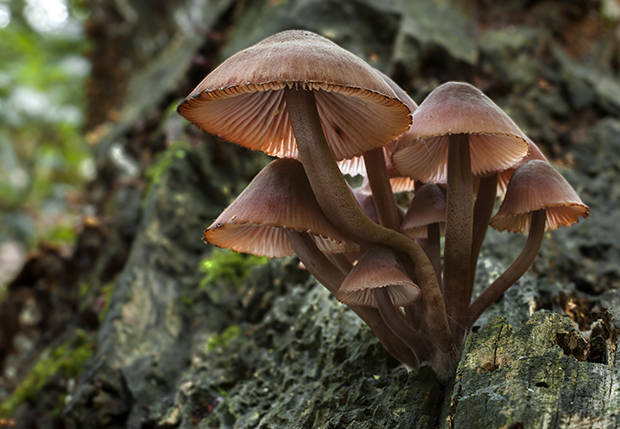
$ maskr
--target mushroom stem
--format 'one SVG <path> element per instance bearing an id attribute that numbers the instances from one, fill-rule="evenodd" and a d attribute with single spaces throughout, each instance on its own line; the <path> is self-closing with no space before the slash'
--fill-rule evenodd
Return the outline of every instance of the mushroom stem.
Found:
<path id="1" fill-rule="evenodd" d="M 328 260 L 318 248 L 308 233 L 302 233 L 287 229 L 287 236 L 294 251 L 312 275 L 331 292 L 334 293 L 338 290 L 344 279 L 345 275 Z M 371 307 L 354 306 L 350 307 L 371 329 L 388 352 L 398 360 L 414 368 L 419 366 L 419 361 L 406 344 L 392 332 L 385 323 L 378 310 Z"/>
<path id="2" fill-rule="evenodd" d="M 407 324 L 405 319 L 398 308 L 392 304 L 388 291 L 385 287 L 373 289 L 373 291 L 377 304 L 378 310 L 385 323 L 391 330 L 403 343 L 407 345 L 413 354 L 421 361 L 428 359 L 431 355 L 431 351 L 422 335 L 416 330 Z"/>
<path id="3" fill-rule="evenodd" d="M 448 171 L 446 231 L 444 255 L 444 290 L 448 314 L 453 325 L 458 322 L 469 306 L 469 301 L 465 299 L 466 285 L 470 278 L 473 218 L 473 193 L 470 154 L 468 136 L 463 134 L 449 135 L 448 162 Z M 460 337 L 460 332 L 455 332 L 456 338 Z M 454 331 L 460 331 L 459 327 Z"/>
<path id="4" fill-rule="evenodd" d="M 532 264 L 538 252 L 544 235 L 546 218 L 546 209 L 536 211 L 531 214 L 529 234 L 523 250 L 509 268 L 488 287 L 469 307 L 468 312 L 467 326 L 469 327 L 476 321 L 483 311 L 500 298 L 510 286 L 511 286 L 519 279 Z"/>
<path id="5" fill-rule="evenodd" d="M 485 237 L 494 206 L 497 190 L 498 175 L 495 173 L 489 176 L 481 178 L 474 208 L 473 229 L 471 257 L 470 280 L 468 284 L 466 293 L 467 303 L 470 303 L 474 285 L 477 262 L 483 241 Z"/>
<path id="6" fill-rule="evenodd" d="M 441 275 L 441 255 L 440 236 L 441 236 L 439 223 L 434 223 L 427 226 L 427 238 L 423 242 L 423 246 L 434 268 L 437 280 L 443 290 Z"/>
<path id="7" fill-rule="evenodd" d="M 335 293 L 339 288 L 344 278 L 345 274 L 338 268 L 319 250 L 311 236 L 309 234 L 286 229 L 286 234 L 293 250 L 311 274 L 332 293 Z"/>
<path id="8" fill-rule="evenodd" d="M 367 172 L 367 176 L 380 223 L 385 226 L 392 229 L 398 229 L 401 220 L 388 177 L 383 150 L 382 148 L 377 148 L 364 152 L 363 157 Z"/>
<path id="9" fill-rule="evenodd" d="M 358 242 L 382 245 L 407 254 L 414 264 L 414 276 L 422 291 L 424 299 L 430 309 L 426 317 L 432 317 L 429 335 L 436 340 L 440 349 L 449 350 L 453 348 L 452 336 L 447 318 L 445 304 L 431 263 L 421 247 L 411 239 L 396 231 L 377 225 L 364 214 L 355 200 L 338 167 L 333 153 L 330 149 L 323 133 L 313 92 L 285 88 L 285 98 L 291 123 L 296 139 L 299 155 L 318 203 L 325 214 L 335 226 Z"/>

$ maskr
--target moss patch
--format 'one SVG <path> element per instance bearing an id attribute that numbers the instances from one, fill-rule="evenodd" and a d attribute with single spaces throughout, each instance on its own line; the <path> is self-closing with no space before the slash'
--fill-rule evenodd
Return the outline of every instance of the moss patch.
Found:
<path id="1" fill-rule="evenodd" d="M 0 418 L 8 418 L 20 404 L 26 401 L 34 402 L 40 392 L 54 376 L 59 375 L 64 378 L 72 378 L 78 376 L 81 372 L 85 362 L 93 354 L 94 344 L 85 331 L 78 330 L 72 338 L 56 348 L 49 348 L 43 351 L 40 357 L 28 375 L 15 390 L 13 394 L 0 404 Z"/>
<path id="2" fill-rule="evenodd" d="M 207 342 L 205 346 L 207 351 L 211 351 L 219 347 L 228 347 L 234 339 L 239 337 L 241 330 L 238 325 L 231 325 L 224 330 L 221 334 L 211 337 Z"/>
<path id="3" fill-rule="evenodd" d="M 232 284 L 238 289 L 247 278 L 250 272 L 255 266 L 263 265 L 268 261 L 268 257 L 260 257 L 252 255 L 242 254 L 229 250 L 214 249 L 211 254 L 200 262 L 199 270 L 206 275 L 201 279 L 200 286 L 204 287 L 210 283 L 224 281 Z"/>

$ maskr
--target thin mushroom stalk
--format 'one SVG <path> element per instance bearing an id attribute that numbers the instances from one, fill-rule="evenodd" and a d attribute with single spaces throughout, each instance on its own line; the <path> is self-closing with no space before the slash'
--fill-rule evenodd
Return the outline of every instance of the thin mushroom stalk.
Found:
<path id="1" fill-rule="evenodd" d="M 449 135 L 448 162 L 448 175 L 446 231 L 444 254 L 444 273 L 443 282 L 448 314 L 458 341 L 463 332 L 462 326 L 458 322 L 466 311 L 469 304 L 464 298 L 466 286 L 470 279 L 473 218 L 473 190 L 469 143 L 467 135 L 461 134 Z"/>
<path id="2" fill-rule="evenodd" d="M 392 331 L 403 343 L 407 345 L 420 361 L 427 360 L 431 355 L 431 351 L 428 347 L 421 333 L 407 324 L 405 319 L 398 309 L 391 302 L 388 292 L 383 288 L 378 288 L 373 291 L 377 303 L 377 307 L 379 312 L 386 324 Z"/>
<path id="3" fill-rule="evenodd" d="M 397 229 L 400 223 L 400 217 L 393 194 L 386 168 L 385 159 L 382 147 L 364 152 L 363 156 L 369 182 L 380 223 L 385 226 L 392 229 Z"/>
<path id="4" fill-rule="evenodd" d="M 479 255 L 486 233 L 493 210 L 497 193 L 498 174 L 496 173 L 481 178 L 476 201 L 474 207 L 473 230 L 471 256 L 470 279 L 466 286 L 467 288 L 465 296 L 468 304 L 470 303 L 473 291 L 477 263 Z"/>
<path id="5" fill-rule="evenodd" d="M 504 273 L 493 282 L 471 305 L 468 310 L 467 326 L 471 326 L 476 321 L 483 311 L 500 298 L 506 291 L 511 286 L 529 269 L 535 258 L 541 245 L 545 230 L 546 210 L 542 209 L 532 213 L 529 233 L 524 248 L 517 258 Z"/>
<path id="6" fill-rule="evenodd" d="M 440 247 L 441 229 L 439 223 L 434 223 L 427 226 L 427 238 L 421 240 L 421 244 L 428 256 L 435 270 L 438 282 L 441 286 L 443 291 L 442 273 L 441 266 L 441 245 Z"/>
<path id="7" fill-rule="evenodd" d="M 318 248 L 312 238 L 306 233 L 302 233 L 287 229 L 287 236 L 295 252 L 311 274 L 333 294 L 338 290 L 346 274 L 332 264 Z M 419 366 L 419 360 L 413 351 L 385 324 L 384 319 L 376 308 L 350 305 L 348 306 L 366 323 L 391 355 L 400 361 L 414 368 Z"/>
<path id="8" fill-rule="evenodd" d="M 393 230 L 382 227 L 371 220 L 363 213 L 357 204 L 338 167 L 333 154 L 328 146 L 322 131 L 313 93 L 294 89 L 285 89 L 285 98 L 289 114 L 289 118 L 295 135 L 300 158 L 320 207 L 333 224 L 355 241 L 382 245 L 406 253 L 414 263 L 415 277 L 422 289 L 425 301 L 432 310 L 433 321 L 429 324 L 431 332 L 428 334 L 437 342 L 439 349 L 447 351 L 453 349 L 452 335 L 446 315 L 445 304 L 431 263 L 421 247 L 407 237 Z"/>

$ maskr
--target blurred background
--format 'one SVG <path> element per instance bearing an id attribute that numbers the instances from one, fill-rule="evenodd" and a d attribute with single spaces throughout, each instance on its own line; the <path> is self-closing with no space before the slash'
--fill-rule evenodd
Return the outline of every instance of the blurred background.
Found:
<path id="1" fill-rule="evenodd" d="M 261 350 L 280 350 L 273 340 L 295 322 L 272 309 L 270 300 L 279 296 L 298 303 L 303 293 L 291 286 L 309 281 L 292 263 L 269 262 L 210 250 L 201 242 L 201 231 L 242 189 L 268 159 L 203 134 L 176 114 L 176 105 L 211 70 L 226 57 L 278 31 L 301 27 L 324 35 L 393 77 L 419 104 L 435 86 L 448 80 L 465 80 L 481 88 L 507 112 L 559 167 L 593 211 L 589 220 L 549 236 L 533 269 L 537 279 L 529 293 L 533 307 L 583 314 L 617 307 L 620 282 L 620 157 L 620 0 L 471 0 L 236 0 L 187 0 L 168 2 L 137 0 L 0 0 L 0 428 L 7 427 L 258 427 L 294 427 L 304 410 L 300 404 L 286 420 L 275 407 L 285 393 L 277 392 L 251 406 L 235 406 L 235 396 L 259 387 L 244 385 L 258 365 L 239 356 L 244 349 L 235 349 L 235 370 L 226 362 L 227 339 L 247 335 L 247 343 Z M 492 233 L 485 248 L 485 268 L 505 266 L 518 251 L 523 240 Z M 375 350 L 359 359 L 368 371 L 390 373 L 397 364 Z M 255 344 L 249 338 L 264 322 L 274 333 Z M 343 384 L 354 383 L 359 371 L 338 369 Z M 356 427 L 361 416 L 350 416 L 328 427 Z M 392 423 L 376 418 L 377 427 L 398 427 L 404 420 L 384 415 Z M 312 391 L 295 391 L 298 398 L 316 398 L 318 386 Z M 249 271 L 264 266 L 254 283 L 247 283 Z M 386 396 L 385 403 L 413 400 Z M 424 412 L 432 423 L 433 406 Z M 528 314 L 518 314 L 514 321 L 524 321 Z M 304 355 L 307 363 L 323 359 Z"/>
<path id="2" fill-rule="evenodd" d="M 0 1 L 0 95 L 0 283 L 6 283 L 23 262 L 26 252 L 35 248 L 42 241 L 70 246 L 75 240 L 77 227 L 84 209 L 82 194 L 84 184 L 96 176 L 92 155 L 84 137 L 84 127 L 86 99 L 85 83 L 90 71 L 90 65 L 86 55 L 88 45 L 84 27 L 88 12 L 86 3 L 58 1 L 34 1 Z"/>

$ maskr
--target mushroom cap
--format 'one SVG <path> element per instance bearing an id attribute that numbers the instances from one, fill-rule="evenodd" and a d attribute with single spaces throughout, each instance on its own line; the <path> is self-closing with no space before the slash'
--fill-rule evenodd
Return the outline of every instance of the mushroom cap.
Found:
<path id="1" fill-rule="evenodd" d="M 411 132 L 411 127 L 407 131 L 383 147 L 388 176 L 393 192 L 402 192 L 414 190 L 414 181 L 410 177 L 404 176 L 400 173 L 392 163 L 391 156 L 396 147 L 397 143 Z M 339 162 L 339 166 L 343 174 L 358 175 L 367 176 L 365 165 L 362 157 L 355 157 L 350 159 L 344 160 Z M 406 105 L 411 112 L 414 112 L 418 107 L 414 100 L 397 84 L 388 76 L 378 70 L 376 70 L 395 93 L 398 99 Z"/>
<path id="2" fill-rule="evenodd" d="M 291 30 L 278 33 L 230 57 L 208 75 L 202 81 L 179 106 L 178 112 L 207 132 L 254 150 L 261 150 L 270 155 L 297 158 L 297 148 L 282 89 L 295 87 L 313 91 L 325 136 L 337 160 L 359 155 L 367 150 L 382 146 L 401 134 L 409 127 L 411 120 L 409 111 L 374 69 L 358 57 L 318 34 L 300 30 Z"/>
<path id="3" fill-rule="evenodd" d="M 518 167 L 523 164 L 531 160 L 542 160 L 548 162 L 547 158 L 532 140 L 528 136 L 527 140 L 528 144 L 528 151 L 526 155 L 518 164 L 503 171 L 498 174 L 498 190 L 501 195 L 505 194 L 510 179 Z"/>
<path id="4" fill-rule="evenodd" d="M 434 223 L 439 223 L 442 230 L 445 228 L 446 216 L 446 198 L 443 190 L 437 184 L 425 184 L 416 191 L 400 228 L 405 233 L 414 238 L 427 238 L 427 226 Z"/>
<path id="5" fill-rule="evenodd" d="M 351 270 L 336 293 L 336 297 L 342 302 L 348 305 L 354 305 L 378 307 L 374 296 L 373 289 L 380 288 L 387 288 L 392 304 L 396 306 L 403 306 L 408 305 L 417 300 L 421 293 L 419 288 L 410 278 L 397 260 L 393 252 L 387 248 L 373 247 L 366 252 Z"/>
<path id="6" fill-rule="evenodd" d="M 587 217 L 589 212 L 588 206 L 584 204 L 570 184 L 548 162 L 541 160 L 532 160 L 518 167 L 510 180 L 505 197 L 497 213 L 491 220 L 489 225 L 499 230 L 507 230 L 511 232 L 526 232 L 529 228 L 531 212 L 546 209 L 546 229 L 556 229 L 560 226 L 567 226 L 577 222 L 579 217 Z"/>
<path id="7" fill-rule="evenodd" d="M 411 132 L 401 139 L 392 157 L 395 166 L 402 173 L 424 182 L 445 182 L 447 178 L 447 159 L 449 135 L 464 134 L 469 135 L 472 174 L 483 175 L 501 171 L 511 167 L 526 155 L 528 147 L 527 138 L 514 121 L 480 90 L 470 84 L 461 82 L 447 82 L 433 90 L 413 114 Z"/>
<path id="8" fill-rule="evenodd" d="M 326 252 L 337 253 L 359 249 L 356 244 L 346 240 L 329 222 L 320 209 L 309 184 L 301 163 L 292 159 L 278 159 L 265 166 L 245 189 L 218 217 L 204 233 L 205 242 L 240 252 L 272 257 L 290 256 L 294 254 L 286 234 L 285 229 L 311 233 L 319 249 Z"/>

